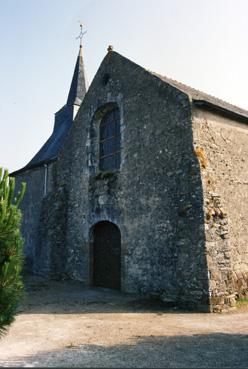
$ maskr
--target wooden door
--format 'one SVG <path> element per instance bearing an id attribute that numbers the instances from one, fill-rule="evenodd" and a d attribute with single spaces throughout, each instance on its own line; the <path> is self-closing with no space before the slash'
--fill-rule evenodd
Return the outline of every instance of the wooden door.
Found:
<path id="1" fill-rule="evenodd" d="M 96 224 L 93 231 L 94 238 L 93 247 L 93 282 L 94 286 L 98 287 L 102 287 L 116 289 L 120 290 L 121 286 L 121 235 L 118 227 L 112 223 L 105 221 Z"/>

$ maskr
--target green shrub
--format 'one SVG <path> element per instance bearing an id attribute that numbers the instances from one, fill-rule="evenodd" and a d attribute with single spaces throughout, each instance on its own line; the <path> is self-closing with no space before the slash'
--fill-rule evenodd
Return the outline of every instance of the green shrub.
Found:
<path id="1" fill-rule="evenodd" d="M 9 178 L 7 170 L 3 171 L 0 167 L 0 334 L 3 334 L 14 319 L 15 312 L 23 290 L 23 285 L 21 276 L 22 262 L 22 256 L 23 242 L 20 231 L 21 217 L 21 213 L 19 206 L 24 195 L 26 186 L 22 182 L 22 188 L 15 197 L 15 178 Z"/>

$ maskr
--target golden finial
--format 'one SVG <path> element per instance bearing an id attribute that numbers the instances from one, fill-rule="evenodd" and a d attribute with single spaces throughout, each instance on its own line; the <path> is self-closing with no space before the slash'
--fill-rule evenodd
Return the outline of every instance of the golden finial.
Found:
<path id="1" fill-rule="evenodd" d="M 113 46 L 111 45 L 109 45 L 107 49 L 108 53 L 109 52 L 113 51 Z"/>

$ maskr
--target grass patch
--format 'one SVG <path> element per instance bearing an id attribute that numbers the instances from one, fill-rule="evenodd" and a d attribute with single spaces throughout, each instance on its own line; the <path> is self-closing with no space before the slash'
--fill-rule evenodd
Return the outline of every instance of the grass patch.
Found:
<path id="1" fill-rule="evenodd" d="M 243 298 L 238 298 L 236 301 L 236 306 L 239 307 L 243 307 L 247 306 L 248 308 L 248 297 L 241 297 Z"/>

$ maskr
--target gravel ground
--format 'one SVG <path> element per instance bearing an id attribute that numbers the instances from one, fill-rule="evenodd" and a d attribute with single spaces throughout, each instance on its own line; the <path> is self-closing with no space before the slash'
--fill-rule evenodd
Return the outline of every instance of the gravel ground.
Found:
<path id="1" fill-rule="evenodd" d="M 156 303 L 140 299 L 136 296 L 123 294 L 105 289 L 83 289 L 78 282 L 49 282 L 34 277 L 26 280 L 27 291 L 26 298 L 20 308 L 15 321 L 5 336 L 0 341 L 0 367 L 93 367 L 168 368 L 248 368 L 248 312 L 246 308 L 223 314 L 191 313 L 174 308 L 168 308 Z"/>

